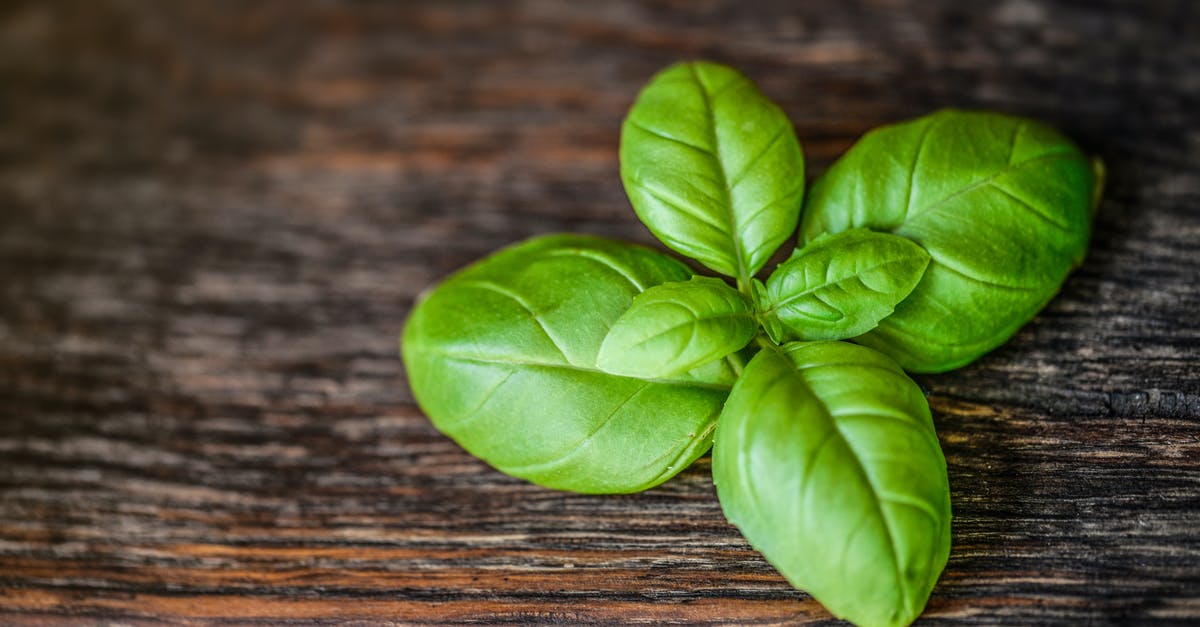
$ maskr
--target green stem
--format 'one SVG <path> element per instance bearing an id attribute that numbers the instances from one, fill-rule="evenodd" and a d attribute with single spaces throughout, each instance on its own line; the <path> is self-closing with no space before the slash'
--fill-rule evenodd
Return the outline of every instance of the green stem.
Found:
<path id="1" fill-rule="evenodd" d="M 725 359 L 735 373 L 736 377 L 740 377 L 743 371 L 745 364 L 737 351 L 726 356 Z"/>
<path id="2" fill-rule="evenodd" d="M 773 350 L 778 352 L 780 347 L 764 333 L 761 333 L 756 336 L 755 341 L 761 348 Z"/>
<path id="3" fill-rule="evenodd" d="M 737 289 L 740 293 L 753 301 L 753 296 L 752 287 L 749 278 L 743 275 L 736 279 L 736 285 Z"/>

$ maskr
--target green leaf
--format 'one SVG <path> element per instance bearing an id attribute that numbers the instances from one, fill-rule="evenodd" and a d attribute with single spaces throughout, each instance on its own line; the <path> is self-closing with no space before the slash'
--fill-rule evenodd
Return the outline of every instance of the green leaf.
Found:
<path id="1" fill-rule="evenodd" d="M 639 377 L 660 377 L 673 375 L 722 358 L 744 347 L 755 335 L 757 326 L 751 305 L 742 295 L 719 279 L 707 277 L 694 277 L 688 281 L 666 283 L 650 288 L 636 297 L 630 309 L 619 318 L 607 335 L 600 349 L 597 364 L 602 370 L 616 374 Z"/>
<path id="2" fill-rule="evenodd" d="M 803 197 L 804 167 L 800 145 L 785 114 L 743 76 L 729 67 L 703 62 L 675 64 L 654 77 L 635 102 L 622 127 L 620 153 L 622 183 L 639 217 L 665 245 L 745 284 L 795 230 Z"/>
<path id="3" fill-rule="evenodd" d="M 666 481 L 709 448 L 715 421 L 735 375 L 726 361 L 716 362 L 685 374 L 654 378 L 615 376 L 595 368 L 597 353 L 607 331 L 641 292 L 662 282 L 686 280 L 692 273 L 683 265 L 656 252 L 601 239 L 566 235 L 536 238 L 504 250 L 453 275 L 416 304 L 402 335 L 401 350 L 414 396 L 437 428 L 475 455 L 504 472 L 548 487 L 581 492 L 633 492 Z"/>
<path id="4" fill-rule="evenodd" d="M 887 357 L 869 348 L 841 342 L 792 343 L 781 350 L 763 349 L 747 366 L 730 395 L 719 421 L 713 452 L 713 476 L 725 515 L 792 584 L 806 591 L 837 616 L 864 626 L 905 626 L 920 614 L 949 555 L 951 511 L 946 467 L 926 402 L 919 388 Z"/>
<path id="5" fill-rule="evenodd" d="M 792 258 L 778 267 L 766 283 L 766 296 L 761 318 L 765 321 L 775 317 L 786 326 L 788 339 L 812 340 L 825 339 L 833 340 L 850 338 L 871 330 L 896 307 L 916 286 L 929 261 L 929 255 L 920 247 L 904 237 L 861 229 L 853 229 L 833 235 L 822 235 L 795 253 Z"/>
<path id="6" fill-rule="evenodd" d="M 914 240 L 930 254 L 931 262 L 914 291 L 878 327 L 855 341 L 883 350 L 911 371 L 938 372 L 964 365 L 1004 342 L 1056 294 L 1069 271 L 1082 261 L 1088 243 L 1095 182 L 1092 163 L 1071 142 L 1051 128 L 1031 120 L 993 113 L 948 110 L 869 132 L 814 184 L 804 210 L 800 241 L 809 243 L 822 234 L 861 228 L 890 232 Z"/>

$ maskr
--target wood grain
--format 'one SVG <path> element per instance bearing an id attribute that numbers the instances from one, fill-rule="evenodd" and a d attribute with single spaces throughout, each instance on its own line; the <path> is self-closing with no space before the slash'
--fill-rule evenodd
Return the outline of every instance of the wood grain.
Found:
<path id="1" fill-rule="evenodd" d="M 654 244 L 624 200 L 615 164 L 619 121 L 652 72 L 679 58 L 709 58 L 742 68 L 790 115 L 816 175 L 867 129 L 945 106 L 992 108 L 1044 118 L 1105 159 L 1110 174 L 1089 257 L 1047 309 L 1005 346 L 961 371 L 918 379 L 928 393 L 949 465 L 954 513 L 953 553 L 922 622 L 985 625 L 1196 624 L 1200 619 L 1200 257 L 1200 14 L 1190 2 L 899 2 L 404 2 L 146 3 L 100 0 L 85 2 L 6 2 L 0 8 L 0 621 L 5 624 L 412 623 L 825 623 L 829 614 L 788 584 L 723 520 L 704 459 L 676 479 L 638 496 L 595 497 L 548 491 L 502 476 L 439 435 L 412 402 L 395 346 L 401 324 L 418 291 L 498 247 L 541 232 L 573 231 Z"/>

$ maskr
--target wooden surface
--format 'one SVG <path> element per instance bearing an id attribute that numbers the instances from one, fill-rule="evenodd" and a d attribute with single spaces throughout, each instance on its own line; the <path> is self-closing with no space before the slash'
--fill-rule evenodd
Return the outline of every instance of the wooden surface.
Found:
<path id="1" fill-rule="evenodd" d="M 964 370 L 918 378 L 930 399 L 948 462 L 955 518 L 952 556 L 922 621 L 926 624 L 1197 624 L 1200 616 L 1200 13 L 1191 2 L 725 2 L 369 2 L 105 2 L 4 2 L 0 18 L 0 624 L 215 622 L 826 622 L 829 615 L 777 575 L 724 520 L 711 485 L 708 458 L 660 488 L 632 496 L 582 496 L 541 489 L 496 473 L 436 432 L 409 396 L 395 342 L 416 293 L 499 246 L 542 232 L 573 231 L 653 244 L 624 199 L 615 162 L 620 119 L 652 72 L 682 57 L 734 63 L 790 114 L 816 175 L 866 129 L 947 106 L 986 107 L 1044 118 L 1105 159 L 1111 176 L 1088 260 L 1046 310 L 1005 346 Z"/>

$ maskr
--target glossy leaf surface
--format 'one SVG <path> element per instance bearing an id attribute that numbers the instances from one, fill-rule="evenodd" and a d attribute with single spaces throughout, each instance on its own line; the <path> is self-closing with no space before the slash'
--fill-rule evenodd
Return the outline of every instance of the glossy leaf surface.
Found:
<path id="1" fill-rule="evenodd" d="M 734 376 L 723 360 L 685 374 L 659 378 L 622 377 L 603 372 L 595 366 L 598 350 L 610 326 L 629 308 L 635 296 L 651 286 L 690 278 L 691 272 L 678 262 L 647 249 L 594 238 L 562 235 L 533 239 L 504 250 L 450 277 L 419 302 L 407 322 L 400 346 L 414 396 L 436 426 L 470 452 L 504 472 L 549 487 L 582 492 L 632 492 L 656 485 L 677 473 L 709 448 L 714 422 Z"/>
<path id="2" fill-rule="evenodd" d="M 669 247 L 719 272 L 746 282 L 796 229 L 803 194 L 804 166 L 800 145 L 786 116 L 744 76 L 727 67 L 711 63 L 695 62 L 675 64 L 654 77 L 635 102 L 622 127 L 620 152 L 621 176 L 627 193 L 640 219 Z"/>
<path id="3" fill-rule="evenodd" d="M 1065 137 L 1039 122 L 1001 114 L 949 110 L 869 132 L 815 183 L 805 208 L 801 229 L 801 241 L 810 242 L 822 234 L 863 227 L 908 237 L 930 253 L 930 263 L 916 289 L 877 328 L 855 340 L 888 353 L 910 371 L 938 372 L 964 365 L 1004 342 L 1055 295 L 1069 271 L 1083 259 L 1089 238 L 1094 176 L 1091 162 Z"/>
<path id="4" fill-rule="evenodd" d="M 636 297 L 630 309 L 619 318 L 606 337 L 599 352 L 597 365 L 606 372 L 639 377 L 658 377 L 674 375 L 720 359 L 744 347 L 755 335 L 757 328 L 752 306 L 741 294 L 719 279 L 708 277 L 694 277 L 688 281 L 667 283 L 650 288 Z"/>
<path id="5" fill-rule="evenodd" d="M 811 594 L 835 615 L 865 626 L 904 626 L 919 616 L 948 558 L 951 515 L 946 467 L 924 395 L 895 362 L 871 349 L 841 341 L 787 344 L 782 350 L 764 349 L 750 361 L 730 395 L 720 419 L 713 451 L 713 474 L 724 513 L 790 582 Z"/>
<path id="6" fill-rule="evenodd" d="M 779 325 L 763 322 L 773 339 L 832 340 L 851 338 L 871 330 L 896 307 L 917 285 L 929 261 L 929 255 L 919 246 L 904 237 L 861 229 L 852 229 L 832 235 L 823 235 L 797 251 L 793 257 L 778 267 L 766 283 L 766 300 L 761 317 L 777 317 L 786 331 L 779 337 Z"/>

